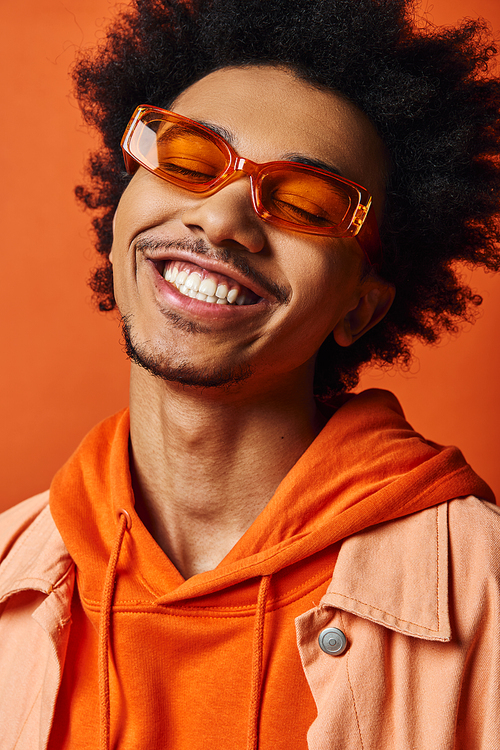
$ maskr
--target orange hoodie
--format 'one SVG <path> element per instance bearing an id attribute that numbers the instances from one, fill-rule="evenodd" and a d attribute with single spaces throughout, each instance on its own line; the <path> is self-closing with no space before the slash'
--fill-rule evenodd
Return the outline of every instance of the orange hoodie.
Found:
<path id="1" fill-rule="evenodd" d="M 48 750 L 118 747 L 122 750 L 229 750 L 260 747 L 276 750 L 307 750 L 306 733 L 317 712 L 302 669 L 296 645 L 294 619 L 315 605 L 327 589 L 341 540 L 372 525 L 409 514 L 458 496 L 472 494 L 494 501 L 490 488 L 476 476 L 455 447 L 443 448 L 427 442 L 409 426 L 394 395 L 383 391 L 368 391 L 345 402 L 278 487 L 268 505 L 228 555 L 214 570 L 184 580 L 149 534 L 135 512 L 128 460 L 129 419 L 127 410 L 95 427 L 53 481 L 50 497 L 52 515 L 77 568 L 77 586 L 73 606 L 73 626 Z M 129 529 L 119 518 L 120 508 L 128 513 Z"/>

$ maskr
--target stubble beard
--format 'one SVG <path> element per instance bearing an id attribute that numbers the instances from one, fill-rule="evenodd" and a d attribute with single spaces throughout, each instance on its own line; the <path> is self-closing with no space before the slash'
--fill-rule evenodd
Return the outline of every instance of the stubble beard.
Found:
<path id="1" fill-rule="evenodd" d="M 180 384 L 187 387 L 228 389 L 233 386 L 241 383 L 250 377 L 252 373 L 250 366 L 234 366 L 202 369 L 194 367 L 192 363 L 186 360 L 175 363 L 170 360 L 168 351 L 156 351 L 146 343 L 140 342 L 133 337 L 131 316 L 123 316 L 121 320 L 122 330 L 126 353 L 130 360 L 144 369 L 155 377 L 167 382 Z M 205 328 L 187 320 L 169 310 L 167 316 L 174 328 L 193 336 L 205 333 Z"/>

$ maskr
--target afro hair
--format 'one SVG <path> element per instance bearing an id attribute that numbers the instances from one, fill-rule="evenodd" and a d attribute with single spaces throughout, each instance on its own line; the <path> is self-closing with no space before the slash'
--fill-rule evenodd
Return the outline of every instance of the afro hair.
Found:
<path id="1" fill-rule="evenodd" d="M 218 68 L 251 64 L 273 64 L 287 67 L 304 79 L 337 92 L 351 100 L 372 120 L 390 155 L 391 169 L 382 224 L 383 260 L 378 273 L 396 288 L 396 300 L 384 319 L 350 347 L 338 347 L 331 334 L 321 346 L 316 365 L 315 392 L 323 397 L 354 387 L 363 363 L 409 362 L 413 339 L 433 344 L 445 331 L 455 331 L 462 321 L 472 319 L 480 299 L 466 284 L 459 270 L 464 264 L 497 271 L 500 267 L 498 211 L 500 203 L 500 83 L 488 70 L 496 50 L 484 21 L 465 20 L 456 28 L 439 28 L 416 22 L 412 0 L 170 0 L 135 0 L 113 20 L 100 47 L 82 56 L 73 71 L 77 95 L 85 120 L 101 132 L 103 146 L 89 158 L 89 183 L 76 189 L 77 197 L 95 213 L 93 222 L 101 261 L 90 282 L 102 310 L 114 309 L 112 268 L 108 258 L 112 241 L 112 216 L 129 179 L 123 170 L 120 139 L 133 110 L 140 102 L 167 107 L 186 87 Z"/>

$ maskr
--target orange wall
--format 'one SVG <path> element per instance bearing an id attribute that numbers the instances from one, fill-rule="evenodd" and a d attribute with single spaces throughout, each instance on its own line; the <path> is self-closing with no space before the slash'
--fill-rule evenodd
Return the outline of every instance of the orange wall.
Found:
<path id="1" fill-rule="evenodd" d="M 2 366 L 0 372 L 0 456 L 0 510 L 47 487 L 51 477 L 90 427 L 127 403 L 128 364 L 121 348 L 117 321 L 94 310 L 86 281 L 93 259 L 88 217 L 74 204 L 73 186 L 82 176 L 84 157 L 92 143 L 69 92 L 68 69 L 78 48 L 94 44 L 101 34 L 104 20 L 112 15 L 115 2 L 104 0 L 19 0 L 0 4 L 1 99 L 3 106 L 2 138 L 0 144 L 2 232 L 3 252 L 0 303 Z M 460 444 L 469 460 L 500 494 L 500 462 L 497 458 L 496 422 L 500 413 L 498 378 L 500 355 L 496 341 L 500 323 L 500 280 L 477 273 L 472 281 L 485 298 L 482 319 L 459 338 L 431 351 L 417 350 L 417 361 L 410 374 L 364 376 L 363 386 L 389 387 L 401 396 L 410 420 L 422 432 L 438 441 Z M 499 0 L 423 0 L 429 18 L 437 23 L 453 22 L 465 15 L 487 15 L 497 33 L 500 29 Z"/>
<path id="2" fill-rule="evenodd" d="M 414 362 L 409 372 L 370 370 L 362 378 L 360 388 L 377 387 L 392 390 L 403 404 L 408 421 L 420 432 L 437 443 L 458 445 L 476 471 L 491 485 L 500 504 L 500 442 L 498 436 L 498 422 L 500 415 L 500 348 L 498 341 L 500 326 L 500 277 L 478 271 L 466 273 L 473 288 L 483 297 L 480 317 L 473 326 L 467 326 L 458 337 L 448 337 L 437 347 L 416 346 Z M 500 3 L 496 0 L 421 0 L 421 10 L 428 19 L 437 24 L 453 24 L 462 18 L 483 16 L 488 19 L 497 38 L 500 36 Z"/>

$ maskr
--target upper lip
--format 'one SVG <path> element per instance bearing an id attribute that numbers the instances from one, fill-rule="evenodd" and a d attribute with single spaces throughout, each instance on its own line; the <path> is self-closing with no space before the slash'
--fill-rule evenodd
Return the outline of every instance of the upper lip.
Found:
<path id="1" fill-rule="evenodd" d="M 155 263 L 169 261 L 167 260 L 190 262 L 209 272 L 218 273 L 228 277 L 240 285 L 248 288 L 258 296 L 271 301 L 276 301 L 281 295 L 276 284 L 268 280 L 259 272 L 248 265 L 248 272 L 243 272 L 233 264 L 221 260 L 211 255 L 199 254 L 176 247 L 171 249 L 160 249 L 156 250 L 149 248 L 143 253 L 145 258 Z"/>

